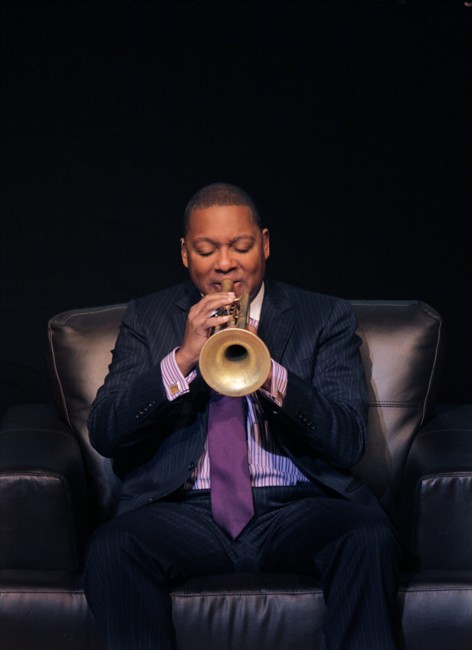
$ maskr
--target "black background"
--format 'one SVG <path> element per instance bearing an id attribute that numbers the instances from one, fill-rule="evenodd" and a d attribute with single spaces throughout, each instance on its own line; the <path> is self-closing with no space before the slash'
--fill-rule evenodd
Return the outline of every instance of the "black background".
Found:
<path id="1" fill-rule="evenodd" d="M 181 215 L 188 199 L 200 187 L 215 180 L 237 183 L 253 195 L 273 236 L 269 273 L 285 281 L 347 298 L 424 300 L 445 317 L 449 341 L 447 375 L 440 398 L 444 402 L 470 401 L 471 323 L 471 115 L 470 57 L 472 41 L 472 11 L 461 2 L 362 1 L 330 2 L 1 2 L 2 107 L 1 126 L 2 185 L 0 270 L 1 274 L 1 405 L 48 400 L 43 369 L 47 319 L 63 310 L 125 301 L 179 281 L 185 276 L 179 258 Z"/>

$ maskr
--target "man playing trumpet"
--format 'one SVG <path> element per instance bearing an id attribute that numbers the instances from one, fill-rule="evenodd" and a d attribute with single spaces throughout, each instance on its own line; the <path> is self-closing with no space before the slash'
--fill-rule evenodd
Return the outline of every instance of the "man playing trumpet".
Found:
<path id="1" fill-rule="evenodd" d="M 392 618 L 395 609 L 398 546 L 389 521 L 369 489 L 348 471 L 364 453 L 367 401 L 355 320 L 348 302 L 296 288 L 265 277 L 265 267 L 270 251 L 269 231 L 262 224 L 252 199 L 242 189 L 226 184 L 214 184 L 201 189 L 186 206 L 181 257 L 191 281 L 130 303 L 122 324 L 107 377 L 94 402 L 89 421 L 91 442 L 99 453 L 112 458 L 123 485 L 117 516 L 97 530 L 89 547 L 86 566 L 86 595 L 110 650 L 175 649 L 169 585 L 188 576 L 240 572 L 282 571 L 314 575 L 320 579 L 327 607 L 324 632 L 328 650 L 393 650 Z M 221 309 L 246 297 L 250 300 L 249 329 L 263 341 L 270 358 L 256 389 L 241 397 L 211 389 L 199 369 L 202 350 L 216 328 L 224 327 L 230 317 Z M 231 281 L 232 291 L 224 288 L 226 279 Z"/>

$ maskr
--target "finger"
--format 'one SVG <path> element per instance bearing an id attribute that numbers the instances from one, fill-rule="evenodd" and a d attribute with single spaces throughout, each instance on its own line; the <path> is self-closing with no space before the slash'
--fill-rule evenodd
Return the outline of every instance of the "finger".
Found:
<path id="1" fill-rule="evenodd" d="M 229 315 L 223 315 L 221 316 L 210 316 L 207 320 L 206 322 L 208 329 L 212 329 L 217 326 L 222 325 L 228 322 L 229 318 Z"/>
<path id="2" fill-rule="evenodd" d="M 211 311 L 218 308 L 223 306 L 232 304 L 235 300 L 235 294 L 232 292 L 217 292 L 219 293 L 210 294 L 203 297 L 201 301 L 197 303 L 199 307 L 203 310 L 207 310 Z"/>

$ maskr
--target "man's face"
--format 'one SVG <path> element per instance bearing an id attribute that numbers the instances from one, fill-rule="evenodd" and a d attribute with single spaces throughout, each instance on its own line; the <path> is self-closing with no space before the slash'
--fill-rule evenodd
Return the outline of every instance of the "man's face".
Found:
<path id="1" fill-rule="evenodd" d="M 254 222 L 250 207 L 237 205 L 223 206 L 216 205 L 209 208 L 195 210 L 191 214 L 188 231 L 185 237 L 181 239 L 181 252 L 183 264 L 189 271 L 190 279 L 203 295 L 221 291 L 221 280 L 228 277 L 234 281 L 234 291 L 238 297 L 248 292 L 252 300 L 257 294 L 262 282 L 265 270 L 265 262 L 269 256 L 269 234 L 267 228 L 261 231 Z"/>

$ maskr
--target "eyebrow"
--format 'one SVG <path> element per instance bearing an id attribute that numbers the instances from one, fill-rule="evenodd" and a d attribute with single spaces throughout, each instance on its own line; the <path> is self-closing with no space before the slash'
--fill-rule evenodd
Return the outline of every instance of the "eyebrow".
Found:
<path id="1" fill-rule="evenodd" d="M 239 235 L 228 242 L 230 245 L 235 243 L 240 240 L 245 239 L 252 240 L 250 241 L 255 241 L 256 238 L 252 235 L 248 234 Z M 199 237 L 193 241 L 194 246 L 199 243 L 209 243 L 215 245 L 219 245 L 219 242 L 216 242 L 210 238 L 206 237 Z"/>

